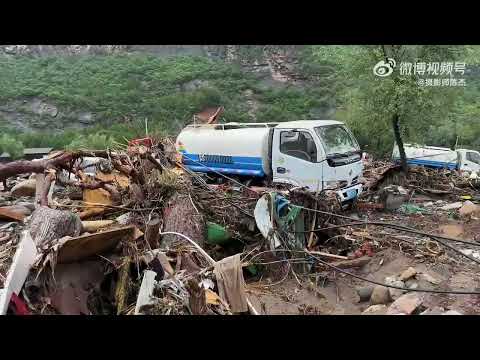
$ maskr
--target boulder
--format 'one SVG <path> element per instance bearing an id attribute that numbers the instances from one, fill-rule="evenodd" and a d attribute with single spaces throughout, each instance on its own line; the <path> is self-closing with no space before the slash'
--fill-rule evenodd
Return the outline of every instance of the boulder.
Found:
<path id="1" fill-rule="evenodd" d="M 15 185 L 11 190 L 11 195 L 15 197 L 31 196 L 35 196 L 36 186 L 36 180 L 34 179 L 30 179 L 21 182 Z"/>
<path id="2" fill-rule="evenodd" d="M 360 299 L 359 298 L 359 302 L 364 302 L 370 300 L 373 291 L 373 287 L 362 287 L 356 289 L 358 295 Z"/>
<path id="3" fill-rule="evenodd" d="M 372 305 L 385 304 L 391 301 L 390 292 L 389 293 L 389 288 L 383 286 L 377 285 L 373 290 L 370 300 L 370 301 Z"/>

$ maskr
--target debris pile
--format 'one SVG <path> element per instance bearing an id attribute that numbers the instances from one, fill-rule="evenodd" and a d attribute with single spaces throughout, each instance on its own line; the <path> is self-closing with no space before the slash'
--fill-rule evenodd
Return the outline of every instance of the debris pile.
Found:
<path id="1" fill-rule="evenodd" d="M 360 306 L 369 305 L 356 312 L 367 314 L 386 314 L 455 313 L 459 308 L 447 303 L 435 304 L 420 291 L 432 290 L 452 294 L 457 290 L 426 269 L 409 266 L 396 273 L 373 279 L 361 273 L 389 265 L 384 254 L 387 249 L 429 264 L 443 263 L 459 267 L 462 260 L 480 263 L 480 255 L 472 242 L 463 241 L 462 248 L 444 246 L 447 241 L 457 241 L 466 230 L 456 231 L 458 224 L 437 225 L 444 217 L 453 216 L 474 225 L 480 215 L 475 180 L 448 170 L 435 172 L 425 169 L 413 169 L 410 177 L 404 177 L 392 163 L 371 162 L 364 173 L 366 190 L 350 211 L 342 208 L 334 196 L 326 192 L 310 193 L 300 189 L 264 188 L 249 186 L 227 177 L 226 181 L 214 183 L 177 163 L 171 139 L 153 140 L 147 137 L 113 149 L 90 151 L 58 151 L 41 160 L 0 163 L 0 312 L 6 314 L 223 315 L 268 313 L 260 298 L 271 288 L 293 279 L 300 289 L 313 291 L 317 302 L 322 298 L 322 287 L 336 286 L 337 304 L 340 300 L 338 281 L 346 277 L 354 281 L 349 288 L 356 290 Z M 323 312 L 315 303 L 298 306 L 298 313 L 318 314 Z M 294 295 L 283 295 L 289 302 Z"/>

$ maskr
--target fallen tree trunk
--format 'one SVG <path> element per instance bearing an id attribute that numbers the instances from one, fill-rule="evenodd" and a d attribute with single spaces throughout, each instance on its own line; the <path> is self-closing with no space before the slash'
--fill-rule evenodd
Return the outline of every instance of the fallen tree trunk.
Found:
<path id="1" fill-rule="evenodd" d="M 64 152 L 53 158 L 36 161 L 20 160 L 7 163 L 4 164 L 0 164 L 0 179 L 3 180 L 8 178 L 19 174 L 36 173 L 42 173 L 46 170 L 52 168 L 67 168 L 70 162 L 81 156 L 77 153 L 69 152 Z"/>

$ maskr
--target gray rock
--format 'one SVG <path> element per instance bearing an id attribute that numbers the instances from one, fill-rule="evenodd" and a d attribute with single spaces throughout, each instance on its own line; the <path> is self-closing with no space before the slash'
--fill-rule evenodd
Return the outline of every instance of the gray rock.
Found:
<path id="1" fill-rule="evenodd" d="M 92 113 L 88 112 L 83 112 L 85 113 L 80 113 L 78 116 L 78 121 L 83 124 L 90 124 L 94 122 L 94 118 Z"/>
<path id="2" fill-rule="evenodd" d="M 358 294 L 360 299 L 359 302 L 365 302 L 369 300 L 370 300 L 373 291 L 373 287 L 360 287 L 362 288 L 357 288 L 357 294 Z"/>
<path id="3" fill-rule="evenodd" d="M 405 286 L 404 282 L 400 280 L 398 280 L 396 276 L 385 277 L 385 284 L 398 287 L 404 288 Z M 395 300 L 404 294 L 405 292 L 406 291 L 394 288 L 389 288 L 390 296 L 392 300 Z"/>
<path id="4" fill-rule="evenodd" d="M 385 304 L 391 301 L 390 292 L 389 293 L 389 288 L 383 286 L 377 285 L 373 290 L 370 300 L 371 304 L 374 305 L 381 304 Z"/>

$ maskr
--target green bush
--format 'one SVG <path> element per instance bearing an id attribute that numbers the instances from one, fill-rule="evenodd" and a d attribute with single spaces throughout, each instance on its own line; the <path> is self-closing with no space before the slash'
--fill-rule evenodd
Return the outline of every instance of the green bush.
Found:
<path id="1" fill-rule="evenodd" d="M 89 134 L 91 135 L 81 136 L 75 139 L 69 144 L 67 145 L 67 149 L 74 150 L 83 149 L 94 150 L 98 150 L 111 148 L 114 144 L 114 140 L 109 136 L 101 134 Z"/>
<path id="2" fill-rule="evenodd" d="M 18 159 L 23 157 L 23 154 L 24 148 L 22 143 L 13 137 L 7 134 L 3 134 L 0 138 L 0 153 L 4 152 L 9 153 L 11 158 L 14 159 Z"/>

